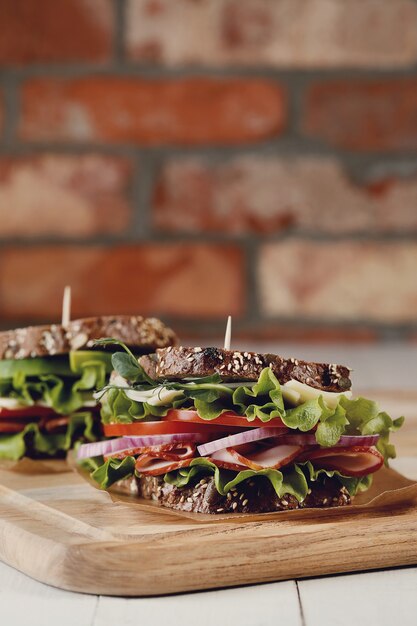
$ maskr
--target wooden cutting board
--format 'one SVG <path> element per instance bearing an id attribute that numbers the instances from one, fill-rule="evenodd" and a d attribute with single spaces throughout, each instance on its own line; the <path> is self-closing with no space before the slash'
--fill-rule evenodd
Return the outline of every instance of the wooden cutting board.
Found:
<path id="1" fill-rule="evenodd" d="M 145 511 L 123 503 L 112 503 L 108 495 L 93 488 L 75 473 L 59 471 L 64 467 L 55 464 L 52 471 L 41 462 L 32 476 L 16 471 L 0 470 L 0 559 L 36 579 L 61 588 L 81 592 L 123 596 L 154 595 L 336 573 L 390 567 L 417 563 L 417 506 L 413 503 L 392 508 L 367 510 L 349 514 L 348 508 L 338 515 L 323 514 L 319 517 L 270 519 L 248 522 L 241 518 L 235 521 L 197 522 L 155 510 Z M 417 477 L 417 406 L 417 397 L 404 399 L 414 411 L 403 431 L 397 434 L 396 441 L 399 452 L 406 451 L 410 478 Z M 396 414 L 399 408 L 396 398 Z"/>

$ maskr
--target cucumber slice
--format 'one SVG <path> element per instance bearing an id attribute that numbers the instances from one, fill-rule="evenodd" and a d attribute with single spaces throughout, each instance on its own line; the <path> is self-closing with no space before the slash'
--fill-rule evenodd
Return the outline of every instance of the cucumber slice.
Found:
<path id="1" fill-rule="evenodd" d="M 59 376 L 65 376 L 74 377 L 74 372 L 71 372 L 68 355 L 53 357 L 37 357 L 28 359 L 12 360 L 0 360 L 0 379 L 8 379 L 13 378 L 16 373 L 22 373 L 28 376 L 37 376 L 47 374 L 55 374 Z"/>
<path id="2" fill-rule="evenodd" d="M 69 353 L 69 364 L 72 372 L 78 374 L 82 374 L 83 368 L 86 363 L 103 363 L 105 366 L 107 375 L 111 373 L 113 369 L 111 361 L 112 353 L 101 351 L 74 351 Z"/>
<path id="3" fill-rule="evenodd" d="M 53 374 L 62 377 L 68 377 L 75 378 L 82 374 L 84 364 L 88 362 L 91 363 L 103 363 L 106 369 L 106 373 L 110 374 L 112 370 L 111 358 L 112 354 L 107 352 L 97 351 L 73 351 L 68 355 L 49 357 L 37 357 L 28 359 L 14 360 L 0 360 L 0 379 L 12 379 L 16 373 L 20 373 L 34 377 L 42 375 Z"/>

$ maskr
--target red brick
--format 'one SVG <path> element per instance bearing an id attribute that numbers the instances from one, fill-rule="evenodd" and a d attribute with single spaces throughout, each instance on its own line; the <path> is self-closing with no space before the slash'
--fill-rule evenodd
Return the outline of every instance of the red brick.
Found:
<path id="1" fill-rule="evenodd" d="M 281 342 L 285 343 L 300 342 L 304 344 L 327 343 L 327 344 L 354 343 L 362 344 L 376 342 L 378 338 L 378 333 L 374 330 L 366 326 L 350 327 L 342 324 L 338 326 L 326 324 L 325 326 L 298 324 L 275 324 L 263 321 L 260 327 L 250 327 L 246 329 L 239 329 L 234 334 L 235 338 L 239 337 L 243 340 L 266 342 Z"/>
<path id="2" fill-rule="evenodd" d="M 60 237 L 96 235 L 102 233 L 119 233 L 126 230 L 130 221 L 131 209 L 127 195 L 132 173 L 130 163 L 125 159 L 92 154 L 75 156 L 46 154 L 26 157 L 0 157 L 0 237 L 24 237 L 56 235 Z"/>
<path id="3" fill-rule="evenodd" d="M 180 316 L 187 318 L 222 318 L 229 314 L 239 316 L 244 309 L 243 258 L 240 250 L 234 245 L 183 244 L 147 244 L 123 247 L 81 246 L 60 246 L 13 248 L 3 248 L 0 252 L 0 314 L 3 319 L 58 319 L 64 285 L 71 284 L 73 291 L 73 317 L 103 314 L 150 314 Z"/>
<path id="4" fill-rule="evenodd" d="M 416 265 L 417 261 L 417 243 L 408 241 L 398 242 L 360 242 L 356 241 L 316 242 L 298 239 L 265 244 L 261 252 L 258 273 L 262 310 L 264 314 L 292 319 L 296 317 L 322 321 L 335 320 L 369 320 L 386 323 L 396 323 L 415 322 L 417 303 Z"/>
<path id="5" fill-rule="evenodd" d="M 359 81 L 355 80 L 336 81 L 314 84 L 309 90 L 305 99 L 305 111 L 302 126 L 305 133 L 326 143 L 346 149 L 362 151 L 404 151 L 417 149 L 417 79 L 393 79 L 389 80 Z"/>
<path id="6" fill-rule="evenodd" d="M 270 344 L 278 342 L 286 344 L 296 342 L 304 344 L 330 344 L 353 343 L 358 344 L 373 343 L 380 339 L 380 333 L 364 325 L 356 327 L 345 324 L 332 325 L 327 323 L 324 327 L 318 324 L 293 324 L 289 322 L 280 324 L 260 319 L 257 323 L 241 324 L 235 320 L 233 324 L 233 347 L 244 347 L 248 349 L 257 349 L 264 352 L 276 350 L 282 353 L 283 349 Z M 179 319 L 174 326 L 184 345 L 188 342 L 200 345 L 221 345 L 224 337 L 224 325 L 212 323 L 209 328 L 205 327 L 203 336 L 201 326 L 191 327 Z"/>
<path id="7" fill-rule="evenodd" d="M 238 65 L 302 68 L 361 67 L 392 67 L 413 64 L 417 58 L 417 7 L 413 0 L 396 0 L 391 2 L 378 0 L 283 0 L 276 2 L 269 0 L 212 0 L 205 2 L 193 2 L 186 0 L 129 0 L 127 16 L 127 46 L 131 58 L 174 66 L 189 64 L 199 64 L 211 66 Z"/>
<path id="8" fill-rule="evenodd" d="M 3 0 L 0 4 L 0 64 L 26 64 L 44 62 L 64 62 L 84 60 L 93 61 L 102 61 L 111 57 L 113 42 L 113 12 L 111 0 Z"/>
<path id="9" fill-rule="evenodd" d="M 160 173 L 153 201 L 154 210 L 153 219 L 155 227 L 168 232 L 271 233 L 284 231 L 289 228 L 304 231 L 325 233 L 378 232 L 417 232 L 417 171 L 404 178 L 384 175 L 374 176 L 367 185 L 355 183 L 336 159 L 319 157 L 301 157 L 289 159 L 253 156 L 246 156 L 221 163 L 211 163 L 204 159 L 189 158 L 166 161 Z"/>
<path id="10" fill-rule="evenodd" d="M 23 88 L 22 119 L 20 127 L 20 138 L 27 140 L 42 141 L 49 140 L 129 142 L 147 144 L 173 144 L 240 143 L 256 141 L 277 135 L 284 126 L 285 106 L 283 90 L 275 83 L 259 79 L 230 79 L 198 78 L 167 80 L 152 80 L 124 78 L 91 77 L 87 79 L 70 80 L 34 79 L 27 82 Z"/>

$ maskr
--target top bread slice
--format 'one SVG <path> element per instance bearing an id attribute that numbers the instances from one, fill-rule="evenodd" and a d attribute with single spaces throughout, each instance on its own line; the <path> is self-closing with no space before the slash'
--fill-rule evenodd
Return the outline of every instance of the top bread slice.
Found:
<path id="1" fill-rule="evenodd" d="M 62 355 L 74 350 L 92 349 L 96 339 L 111 337 L 126 344 L 136 352 L 141 354 L 153 352 L 157 349 L 177 345 L 177 337 L 173 330 L 167 327 L 158 318 L 145 318 L 141 316 L 133 316 L 122 315 L 118 316 L 104 316 L 87 318 L 70 321 L 66 327 L 59 324 L 33 326 L 0 332 L 0 359 L 18 359 Z"/>
<path id="2" fill-rule="evenodd" d="M 233 351 L 212 347 L 203 348 L 199 347 L 192 348 L 170 347 L 157 350 L 155 354 L 146 355 L 139 358 L 139 362 L 149 376 L 154 379 L 165 379 L 170 380 L 209 376 L 218 373 L 225 382 L 252 381 L 257 381 L 262 370 L 269 366 L 282 385 L 292 379 L 324 391 L 341 392 L 349 389 L 351 385 L 349 368 L 341 365 L 309 362 L 292 358 L 287 359 L 273 354 L 262 354 L 245 351 Z"/>

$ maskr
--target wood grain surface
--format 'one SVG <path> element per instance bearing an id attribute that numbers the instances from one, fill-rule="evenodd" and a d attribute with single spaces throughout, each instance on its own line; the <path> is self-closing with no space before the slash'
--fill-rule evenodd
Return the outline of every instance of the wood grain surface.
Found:
<path id="1" fill-rule="evenodd" d="M 89 593 L 130 596 L 153 595 L 313 576 L 332 573 L 375 569 L 417 563 L 417 509 L 415 505 L 365 511 L 354 514 L 332 515 L 305 519 L 268 520 L 203 523 L 151 511 L 146 512 L 122 503 L 112 504 L 108 495 L 92 488 L 75 473 L 54 471 L 46 473 L 44 465 L 30 477 L 21 472 L 0 470 L 0 559 L 42 582 L 65 589 Z M 417 398 L 409 393 L 401 399 L 386 397 L 383 405 L 395 415 L 406 412 L 408 420 L 403 430 L 396 434 L 395 439 L 400 456 L 406 450 L 412 479 L 417 476 Z"/>

